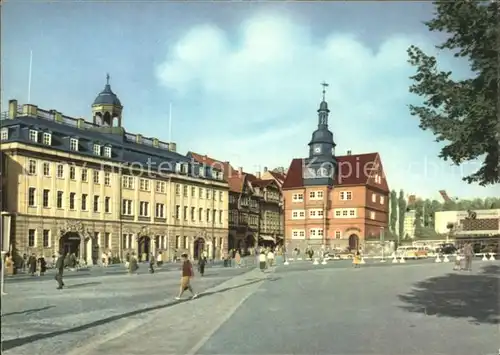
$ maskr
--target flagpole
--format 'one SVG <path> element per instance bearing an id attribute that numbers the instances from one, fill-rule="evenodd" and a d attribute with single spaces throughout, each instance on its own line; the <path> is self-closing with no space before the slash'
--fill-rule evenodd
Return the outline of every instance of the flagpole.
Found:
<path id="1" fill-rule="evenodd" d="M 169 106 L 169 124 L 168 135 L 169 143 L 173 142 L 172 141 L 172 103 L 170 103 Z"/>
<path id="2" fill-rule="evenodd" d="M 31 91 L 32 73 L 32 68 L 33 54 L 32 50 L 30 50 L 30 54 L 29 71 L 28 89 L 28 104 L 30 103 L 31 97 Z"/>

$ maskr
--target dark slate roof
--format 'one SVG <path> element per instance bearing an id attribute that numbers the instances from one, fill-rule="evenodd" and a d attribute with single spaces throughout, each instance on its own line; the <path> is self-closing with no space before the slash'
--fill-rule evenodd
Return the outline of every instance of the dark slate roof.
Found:
<path id="1" fill-rule="evenodd" d="M 43 147 L 48 147 L 39 139 L 38 143 L 29 140 L 29 129 L 35 129 L 41 132 L 50 132 L 52 136 L 51 149 L 78 154 L 83 156 L 97 158 L 124 164 L 128 164 L 135 163 L 150 166 L 152 171 L 161 168 L 163 172 L 169 168 L 168 162 L 175 169 L 174 163 L 189 163 L 190 159 L 184 155 L 164 149 L 134 142 L 127 139 L 125 130 L 121 133 L 113 133 L 103 132 L 107 128 L 82 129 L 66 124 L 30 116 L 19 116 L 15 119 L 5 119 L 0 121 L 0 127 L 9 129 L 8 140 L 2 142 L 21 142 L 27 144 Z M 93 151 L 93 144 L 108 145 L 112 147 L 112 154 L 111 158 L 101 156 L 97 157 Z M 79 151 L 71 151 L 69 145 L 69 138 L 78 138 L 79 142 Z M 212 179 L 208 170 L 204 173 L 208 179 Z M 192 164 L 191 169 L 199 169 Z"/>
<path id="2" fill-rule="evenodd" d="M 94 101 L 93 105 L 106 105 L 106 104 L 119 106 L 122 107 L 121 103 L 119 99 L 115 93 L 113 93 L 109 84 L 106 84 L 104 90 L 98 94 L 98 95 Z"/>
<path id="3" fill-rule="evenodd" d="M 366 153 L 368 154 L 349 155 L 336 157 L 337 161 L 337 173 L 335 177 L 334 186 L 339 186 L 368 185 L 382 190 L 388 194 L 389 190 L 383 169 L 380 157 L 378 153 Z M 304 160 L 300 158 L 293 159 L 287 172 L 285 180 L 283 184 L 283 189 L 292 189 L 304 187 L 303 174 Z M 381 184 L 375 184 L 372 174 L 374 168 L 382 178 Z"/>

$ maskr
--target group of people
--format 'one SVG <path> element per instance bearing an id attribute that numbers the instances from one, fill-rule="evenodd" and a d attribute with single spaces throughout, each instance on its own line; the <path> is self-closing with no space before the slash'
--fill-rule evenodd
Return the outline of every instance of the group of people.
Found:
<path id="1" fill-rule="evenodd" d="M 474 256 L 474 251 L 472 243 L 466 243 L 462 248 L 457 251 L 457 256 L 455 261 L 454 270 L 460 271 L 464 270 L 465 271 L 472 271 L 472 260 Z"/>

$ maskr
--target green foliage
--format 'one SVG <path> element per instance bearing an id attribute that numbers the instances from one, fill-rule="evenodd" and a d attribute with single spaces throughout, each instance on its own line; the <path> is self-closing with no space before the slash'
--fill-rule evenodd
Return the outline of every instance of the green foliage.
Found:
<path id="1" fill-rule="evenodd" d="M 394 233 L 396 233 L 396 226 L 398 218 L 398 205 L 397 192 L 393 189 L 390 194 L 390 204 L 391 208 L 390 221 L 390 230 Z"/>
<path id="2" fill-rule="evenodd" d="M 399 222 L 398 235 L 402 238 L 404 235 L 404 219 L 406 211 L 406 201 L 403 190 L 400 190 L 400 192 L 398 200 Z"/>
<path id="3" fill-rule="evenodd" d="M 481 185 L 500 183 L 499 151 L 500 125 L 498 118 L 500 111 L 499 89 L 500 65 L 500 1 L 479 1 L 455 0 L 453 1 L 435 1 L 435 18 L 425 23 L 429 30 L 446 33 L 446 40 L 437 49 L 453 51 L 455 57 L 463 57 L 468 61 L 472 74 L 470 78 L 463 80 L 452 80 L 452 72 L 445 72 L 438 69 L 436 57 L 425 54 L 419 47 L 411 46 L 408 50 L 410 64 L 416 67 L 417 71 L 411 78 L 413 82 L 409 91 L 425 99 L 422 106 L 409 105 L 411 114 L 420 117 L 420 129 L 433 131 L 437 142 L 447 142 L 441 150 L 439 157 L 452 161 L 456 166 L 468 161 L 483 159 L 481 168 L 471 175 L 463 178 L 469 183 L 477 182 Z"/>

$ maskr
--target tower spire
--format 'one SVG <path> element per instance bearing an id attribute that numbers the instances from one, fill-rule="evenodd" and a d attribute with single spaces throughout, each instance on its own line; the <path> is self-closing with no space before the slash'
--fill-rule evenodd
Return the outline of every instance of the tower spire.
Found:
<path id="1" fill-rule="evenodd" d="M 325 101 L 326 89 L 329 85 L 329 84 L 324 81 L 320 84 L 323 86 L 322 95 L 323 95 L 322 100 Z"/>
<path id="2" fill-rule="evenodd" d="M 106 81 L 107 81 L 106 85 L 109 85 L 110 80 L 110 76 L 108 72 L 106 75 Z"/>

